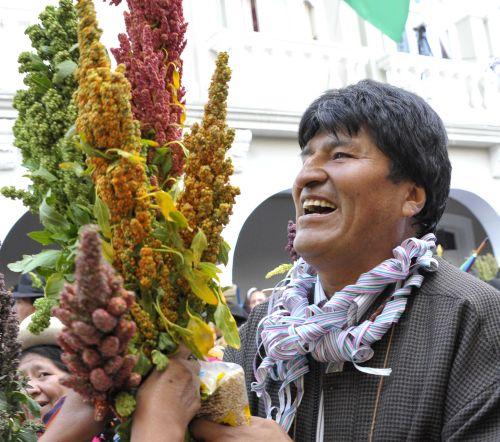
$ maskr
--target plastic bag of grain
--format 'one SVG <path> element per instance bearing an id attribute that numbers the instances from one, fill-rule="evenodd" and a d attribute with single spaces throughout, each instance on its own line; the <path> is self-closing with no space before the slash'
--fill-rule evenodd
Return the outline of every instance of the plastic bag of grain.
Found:
<path id="1" fill-rule="evenodd" d="M 200 361 L 200 380 L 202 401 L 202 405 L 197 417 L 203 417 L 218 424 L 226 424 L 232 426 L 249 425 L 250 419 L 250 413 L 246 389 L 244 372 L 242 367 L 236 364 L 219 361 L 212 361 L 210 362 Z"/>

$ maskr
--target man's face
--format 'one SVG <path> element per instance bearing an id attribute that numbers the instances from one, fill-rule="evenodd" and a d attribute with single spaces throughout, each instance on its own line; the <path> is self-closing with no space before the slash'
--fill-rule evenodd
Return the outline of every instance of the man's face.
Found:
<path id="1" fill-rule="evenodd" d="M 36 309 L 33 305 L 32 298 L 16 298 L 15 303 L 15 307 L 19 322 L 21 322 L 27 317 L 33 313 L 34 313 Z"/>
<path id="2" fill-rule="evenodd" d="M 331 134 L 319 133 L 314 136 L 302 152 L 303 166 L 294 183 L 293 194 L 297 219 L 297 231 L 293 247 L 310 264 L 319 269 L 343 260 L 351 262 L 362 261 L 366 255 L 373 253 L 382 246 L 389 251 L 400 242 L 408 227 L 408 221 L 402 214 L 402 207 L 408 195 L 410 183 L 404 182 L 396 184 L 389 180 L 390 160 L 379 150 L 365 131 L 361 130 L 356 136 L 341 135 L 337 138 Z"/>
<path id="3" fill-rule="evenodd" d="M 256 306 L 266 301 L 266 296 L 263 292 L 259 291 L 256 291 L 251 294 L 249 302 L 249 306 L 250 310 L 254 308 Z"/>

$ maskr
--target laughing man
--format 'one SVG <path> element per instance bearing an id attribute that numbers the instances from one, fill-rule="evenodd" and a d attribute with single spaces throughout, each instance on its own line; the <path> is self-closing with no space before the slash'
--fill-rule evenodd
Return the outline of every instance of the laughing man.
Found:
<path id="1" fill-rule="evenodd" d="M 252 413 L 255 417 L 250 427 L 229 428 L 197 420 L 191 428 L 199 440 L 277 441 L 281 440 L 310 441 L 500 441 L 500 293 L 433 255 L 436 226 L 444 210 L 449 191 L 451 168 L 447 151 L 447 136 L 441 119 L 421 97 L 392 86 L 366 80 L 355 85 L 327 92 L 311 104 L 301 119 L 299 135 L 303 164 L 292 189 L 298 223 L 294 246 L 299 256 L 285 291 L 267 303 L 257 307 L 241 331 L 242 350 L 226 352 L 226 360 L 240 363 L 245 369 Z"/>

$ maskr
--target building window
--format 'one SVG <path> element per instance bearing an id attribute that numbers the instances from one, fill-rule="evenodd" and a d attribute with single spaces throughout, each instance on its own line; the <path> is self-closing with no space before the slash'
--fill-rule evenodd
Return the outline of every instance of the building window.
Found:
<path id="1" fill-rule="evenodd" d="M 305 0 L 304 3 L 306 11 L 306 14 L 309 22 L 310 30 L 310 34 L 312 38 L 312 39 L 317 40 L 318 38 L 316 26 L 316 20 L 314 7 L 311 1 L 309 0 Z"/>
<path id="2" fill-rule="evenodd" d="M 259 32 L 260 30 L 258 17 L 257 4 L 257 0 L 250 0 L 251 11 L 252 19 L 253 31 L 255 32 Z"/>
<path id="3" fill-rule="evenodd" d="M 406 31 L 404 31 L 402 35 L 402 37 L 401 41 L 397 44 L 397 48 L 398 52 L 400 52 L 409 53 L 410 51 L 408 39 Z"/>

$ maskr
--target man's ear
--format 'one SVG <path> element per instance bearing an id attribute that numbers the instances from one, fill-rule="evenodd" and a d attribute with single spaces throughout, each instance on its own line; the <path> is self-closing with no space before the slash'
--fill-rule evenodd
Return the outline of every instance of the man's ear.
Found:
<path id="1" fill-rule="evenodd" d="M 402 208 L 402 216 L 410 218 L 416 216 L 423 208 L 426 202 L 426 192 L 424 188 L 412 183 L 409 188 L 406 197 L 405 201 Z"/>

